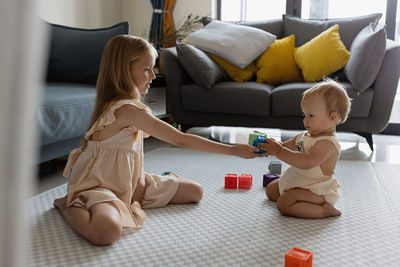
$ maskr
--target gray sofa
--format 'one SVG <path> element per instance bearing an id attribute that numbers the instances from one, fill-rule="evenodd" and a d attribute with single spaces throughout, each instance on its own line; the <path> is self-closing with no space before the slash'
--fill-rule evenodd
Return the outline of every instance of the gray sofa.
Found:
<path id="1" fill-rule="evenodd" d="M 50 33 L 50 40 L 48 61 L 47 76 L 42 93 L 40 109 L 38 111 L 38 130 L 40 138 L 36 163 L 42 163 L 66 155 L 73 149 L 78 147 L 88 125 L 94 107 L 96 95 L 96 83 L 102 52 L 107 41 L 117 34 L 129 34 L 129 22 L 122 22 L 110 27 L 95 29 L 85 29 L 69 27 L 49 23 Z"/>
<path id="2" fill-rule="evenodd" d="M 193 71 L 182 65 L 181 54 L 177 52 L 177 47 L 162 49 L 161 57 L 166 74 L 167 92 L 171 113 L 175 121 L 185 128 L 196 126 L 234 126 L 291 129 L 303 129 L 302 114 L 300 107 L 301 93 L 311 87 L 313 83 L 300 82 L 277 85 L 258 83 L 254 79 L 246 82 L 237 82 L 221 79 L 210 88 L 200 85 L 193 73 L 188 73 Z M 343 69 L 333 74 L 332 77 L 342 83 L 352 100 L 352 109 L 348 119 L 344 124 L 338 126 L 337 131 L 354 132 L 365 137 L 372 149 L 372 135 L 383 131 L 388 123 L 398 84 L 400 72 L 400 45 L 391 40 L 386 39 L 385 33 L 381 64 L 374 78 L 368 74 L 366 79 L 373 79 L 368 87 L 362 91 L 350 82 Z M 345 19 L 307 20 L 283 15 L 283 19 L 241 23 L 245 25 L 256 27 L 276 35 L 277 39 L 293 34 L 296 36 L 296 47 L 300 46 L 334 24 L 339 24 L 339 32 L 342 40 L 346 47 L 352 54 L 357 55 L 352 43 L 363 28 L 380 19 L 380 14 L 373 14 L 365 16 Z M 364 53 L 358 56 L 367 58 L 372 56 Z M 205 19 L 205 25 L 211 20 Z M 372 53 L 379 51 L 375 47 Z"/>

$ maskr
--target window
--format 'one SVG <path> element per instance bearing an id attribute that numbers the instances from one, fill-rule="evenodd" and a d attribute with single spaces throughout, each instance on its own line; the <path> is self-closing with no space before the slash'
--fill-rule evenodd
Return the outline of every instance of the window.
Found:
<path id="1" fill-rule="evenodd" d="M 218 19 L 225 21 L 252 21 L 274 19 L 282 18 L 282 14 L 289 14 L 308 19 L 316 19 L 337 18 L 359 16 L 374 13 L 382 13 L 382 17 L 379 22 L 387 25 L 388 39 L 399 40 L 400 30 L 400 16 L 396 16 L 396 9 L 399 14 L 400 7 L 397 0 L 382 0 L 376 1 L 354 0 L 217 0 L 218 10 Z"/>
<path id="2" fill-rule="evenodd" d="M 242 13 L 242 0 L 221 0 L 221 20 L 226 21 L 241 21 Z"/>
<path id="3" fill-rule="evenodd" d="M 386 1 L 382 1 L 348 0 L 336 0 L 332 1 L 326 0 L 302 0 L 301 17 L 306 19 L 311 18 L 318 19 L 351 17 L 371 14 L 372 13 L 383 13 L 382 17 L 380 20 L 381 23 L 385 23 L 386 19 L 385 15 L 386 13 L 386 8 L 387 4 Z"/>
<path id="4" fill-rule="evenodd" d="M 280 19 L 286 11 L 286 0 L 220 0 L 220 14 L 221 20 L 226 21 L 252 21 L 272 19 Z"/>

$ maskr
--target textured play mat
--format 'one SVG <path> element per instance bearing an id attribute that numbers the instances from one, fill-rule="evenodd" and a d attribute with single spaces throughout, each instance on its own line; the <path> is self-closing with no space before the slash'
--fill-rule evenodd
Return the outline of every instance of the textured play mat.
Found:
<path id="1" fill-rule="evenodd" d="M 204 188 L 203 200 L 198 204 L 172 205 L 159 209 L 145 209 L 148 216 L 142 229 L 132 233 L 125 233 L 120 240 L 110 246 L 100 247 L 92 245 L 74 232 L 52 205 L 54 199 L 65 195 L 66 185 L 60 186 L 29 199 L 29 206 L 31 214 L 31 239 L 26 265 L 31 266 L 210 266 L 283 266 L 285 253 L 294 246 L 314 252 L 313 266 L 400 266 L 400 188 L 399 165 L 395 165 L 353 161 L 339 161 L 335 174 L 342 185 L 341 197 L 335 206 L 344 213 L 340 217 L 317 220 L 292 218 L 283 216 L 277 211 L 275 203 L 267 200 L 262 185 L 262 175 L 268 172 L 268 162 L 275 159 L 270 157 L 247 160 L 231 156 L 204 153 L 176 148 L 158 148 L 145 155 L 145 171 L 159 174 L 165 171 L 172 171 L 202 184 Z M 224 177 L 226 173 L 248 173 L 253 175 L 253 187 L 249 190 L 224 190 Z M 283 164 L 283 170 L 288 166 Z"/>

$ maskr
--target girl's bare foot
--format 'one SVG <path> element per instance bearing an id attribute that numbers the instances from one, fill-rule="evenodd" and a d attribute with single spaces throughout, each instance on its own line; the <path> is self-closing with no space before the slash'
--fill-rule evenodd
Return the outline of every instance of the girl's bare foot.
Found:
<path id="1" fill-rule="evenodd" d="M 340 216 L 341 214 L 341 212 L 335 208 L 330 204 L 326 202 L 322 204 L 323 210 L 323 214 L 324 218 L 327 217 L 336 216 Z"/>
<path id="2" fill-rule="evenodd" d="M 64 197 L 56 199 L 55 199 L 53 203 L 54 207 L 60 210 L 63 210 L 66 206 L 67 200 L 67 196 L 64 196 Z"/>

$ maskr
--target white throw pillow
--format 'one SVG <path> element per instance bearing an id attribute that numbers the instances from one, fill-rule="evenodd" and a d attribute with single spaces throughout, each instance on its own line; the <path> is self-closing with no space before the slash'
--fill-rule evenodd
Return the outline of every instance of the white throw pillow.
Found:
<path id="1" fill-rule="evenodd" d="M 276 36 L 267 32 L 253 27 L 240 25 L 214 20 L 208 24 L 203 28 L 188 35 L 187 38 L 188 43 L 193 45 L 200 49 L 218 56 L 241 68 L 244 68 L 257 58 L 275 41 Z"/>

